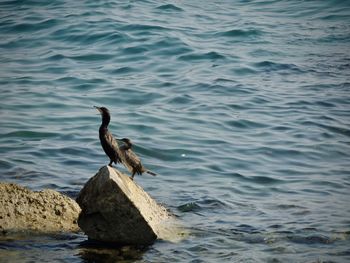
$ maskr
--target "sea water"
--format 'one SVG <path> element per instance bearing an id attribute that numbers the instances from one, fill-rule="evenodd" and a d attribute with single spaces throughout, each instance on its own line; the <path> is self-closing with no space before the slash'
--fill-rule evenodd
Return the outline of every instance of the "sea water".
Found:
<path id="1" fill-rule="evenodd" d="M 110 130 L 116 137 L 130 137 L 145 166 L 157 173 L 158 177 L 138 176 L 134 180 L 176 215 L 190 233 L 186 239 L 177 243 L 159 241 L 147 248 L 123 248 L 92 246 L 86 244 L 87 237 L 81 233 L 50 236 L 2 236 L 0 243 L 0 262 L 149 262 L 350 262 L 350 107 L 350 3 L 342 0 L 310 1 L 237 1 L 133 1 L 3 0 L 0 5 L 0 180 L 24 185 L 34 190 L 51 188 L 74 198 L 88 179 L 109 162 L 99 143 L 98 130 L 101 119 L 93 105 L 108 107 L 112 115 Z"/>

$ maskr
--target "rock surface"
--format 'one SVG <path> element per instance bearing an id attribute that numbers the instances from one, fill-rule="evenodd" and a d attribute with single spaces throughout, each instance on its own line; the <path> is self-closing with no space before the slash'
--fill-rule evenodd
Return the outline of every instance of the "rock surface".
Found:
<path id="1" fill-rule="evenodd" d="M 28 232 L 32 231 L 42 233 L 67 232 L 76 232 L 80 230 L 77 224 L 77 220 L 81 209 L 77 203 L 72 199 L 53 190 L 45 190 L 37 192 L 34 192 L 24 187 L 10 183 L 0 183 L 0 233 L 16 232 L 21 231 Z"/>
<path id="2" fill-rule="evenodd" d="M 172 218 L 164 207 L 157 204 L 145 191 L 126 175 L 108 166 L 103 166 L 98 173 L 89 180 L 79 194 L 77 201 L 82 209 L 81 213 L 78 220 L 78 224 L 90 239 L 107 242 L 113 242 L 121 244 L 140 245 L 146 245 L 151 244 L 158 238 L 165 239 L 169 234 L 169 225 Z"/>

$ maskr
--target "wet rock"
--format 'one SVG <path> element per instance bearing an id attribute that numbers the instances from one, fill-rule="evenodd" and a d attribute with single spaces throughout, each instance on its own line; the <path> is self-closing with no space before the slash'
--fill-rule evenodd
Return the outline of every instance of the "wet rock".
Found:
<path id="1" fill-rule="evenodd" d="M 77 223 L 90 239 L 107 242 L 112 242 L 121 244 L 138 245 L 145 245 L 152 244 L 157 238 L 163 238 L 169 234 L 168 228 L 171 217 L 165 208 L 156 203 L 145 191 L 126 175 L 108 166 L 100 168 L 98 173 L 89 180 L 79 194 L 77 201 L 82 210 Z"/>
<path id="2" fill-rule="evenodd" d="M 72 199 L 53 190 L 45 190 L 37 192 L 34 192 L 24 187 L 11 183 L 0 183 L 0 229 L 1 233 L 18 232 L 20 231 L 29 232 L 33 231 L 43 233 L 66 232 L 76 232 L 80 230 L 77 224 L 77 219 L 80 212 L 80 206 Z M 60 207 L 60 213 L 57 213 L 56 207 Z"/>

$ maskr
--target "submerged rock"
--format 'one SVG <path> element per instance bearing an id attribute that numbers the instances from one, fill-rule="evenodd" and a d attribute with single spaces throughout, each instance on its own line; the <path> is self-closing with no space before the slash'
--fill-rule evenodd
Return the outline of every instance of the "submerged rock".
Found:
<path id="1" fill-rule="evenodd" d="M 145 245 L 152 244 L 158 238 L 163 239 L 169 237 L 169 226 L 172 218 L 165 208 L 156 203 L 145 191 L 126 175 L 108 166 L 103 166 L 98 173 L 89 180 L 79 194 L 77 201 L 82 210 L 77 223 L 90 239 L 107 242 L 113 242 L 121 244 L 140 245 Z"/>
<path id="2" fill-rule="evenodd" d="M 65 232 L 76 232 L 80 230 L 77 224 L 78 216 L 80 212 L 80 206 L 72 199 L 53 190 L 46 189 L 38 192 L 34 192 L 24 187 L 10 183 L 0 183 L 0 231 L 4 234 L 11 232 L 16 232 L 20 231 L 29 232 L 33 231 L 42 233 Z"/>

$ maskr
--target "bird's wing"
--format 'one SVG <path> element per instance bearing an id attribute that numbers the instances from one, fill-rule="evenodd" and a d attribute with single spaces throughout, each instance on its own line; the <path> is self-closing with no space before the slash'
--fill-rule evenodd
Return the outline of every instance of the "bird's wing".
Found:
<path id="1" fill-rule="evenodd" d="M 133 167 L 136 172 L 136 173 L 141 174 L 143 172 L 142 165 L 140 158 L 130 149 L 128 149 L 125 153 L 126 161 Z"/>
<path id="2" fill-rule="evenodd" d="M 119 146 L 117 141 L 110 132 L 107 132 L 105 136 L 106 136 L 106 139 L 109 143 L 115 153 L 116 157 L 116 161 L 120 163 L 121 162 L 120 157 L 120 153 Z"/>

